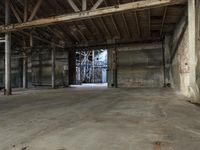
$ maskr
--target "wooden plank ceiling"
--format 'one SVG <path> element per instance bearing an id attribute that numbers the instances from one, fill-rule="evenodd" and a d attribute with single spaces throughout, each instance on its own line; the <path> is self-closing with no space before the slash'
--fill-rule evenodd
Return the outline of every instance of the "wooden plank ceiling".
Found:
<path id="1" fill-rule="evenodd" d="M 130 11 L 96 18 L 73 22 L 64 23 L 50 26 L 46 27 L 35 28 L 33 31 L 35 36 L 48 41 L 53 39 L 65 43 L 66 46 L 72 45 L 96 45 L 110 41 L 114 39 L 118 42 L 123 43 L 130 42 L 143 41 L 160 40 L 165 34 L 172 33 L 175 27 L 175 26 L 183 15 L 186 5 L 185 3 L 182 4 L 150 9 L 139 11 Z M 43 1 L 36 15 L 35 19 L 43 18 L 69 13 L 74 13 L 74 9 L 70 6 L 67 0 L 43 0 Z M 10 0 L 17 11 L 21 19 L 23 19 L 24 5 L 24 0 Z M 133 0 L 104 0 L 100 7 L 113 6 L 114 4 L 117 8 L 117 5 L 135 1 Z M 37 2 L 36 0 L 28 0 L 28 14 L 30 15 L 35 6 Z M 2 25 L 4 21 L 4 5 L 2 1 L 0 3 L 1 6 L 0 19 Z M 19 39 L 18 36 L 23 36 L 30 32 L 30 30 L 25 31 L 20 31 L 14 34 L 16 40 Z M 90 9 L 95 4 L 97 0 L 87 0 L 87 8 Z M 72 0 L 81 11 L 82 8 L 82 0 Z M 19 22 L 19 17 L 18 20 L 12 12 L 12 23 L 16 23 Z"/>

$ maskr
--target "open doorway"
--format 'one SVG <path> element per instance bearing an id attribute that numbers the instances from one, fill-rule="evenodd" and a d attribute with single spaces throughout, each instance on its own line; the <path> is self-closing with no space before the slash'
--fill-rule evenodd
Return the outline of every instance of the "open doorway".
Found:
<path id="1" fill-rule="evenodd" d="M 82 51 L 76 51 L 76 84 L 86 86 L 84 85 L 91 86 L 107 86 L 107 50 L 103 49 L 98 49 L 100 50 Z"/>

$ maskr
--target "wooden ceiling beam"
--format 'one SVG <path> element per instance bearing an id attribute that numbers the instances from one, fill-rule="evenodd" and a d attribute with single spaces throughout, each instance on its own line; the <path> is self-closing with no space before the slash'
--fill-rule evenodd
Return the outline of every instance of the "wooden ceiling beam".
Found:
<path id="1" fill-rule="evenodd" d="M 30 28 L 35 27 L 45 26 L 55 24 L 66 22 L 77 21 L 92 18 L 101 16 L 105 15 L 109 15 L 115 13 L 123 12 L 126 11 L 130 11 L 143 10 L 151 8 L 159 7 L 164 6 L 178 4 L 182 2 L 182 0 L 145 0 L 141 1 L 135 2 L 130 2 L 125 4 L 121 4 L 117 6 L 119 7 L 112 6 L 110 7 L 106 7 L 99 9 L 76 13 L 67 14 L 50 17 L 36 20 L 24 23 L 14 24 L 0 26 L 0 33 L 2 33 L 16 31 Z"/>

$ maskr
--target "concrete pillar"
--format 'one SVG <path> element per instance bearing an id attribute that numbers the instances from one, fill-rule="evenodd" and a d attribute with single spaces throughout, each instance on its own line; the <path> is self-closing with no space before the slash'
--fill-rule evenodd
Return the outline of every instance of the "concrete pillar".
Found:
<path id="1" fill-rule="evenodd" d="M 172 80 L 171 67 L 171 59 L 170 48 L 171 36 L 167 35 L 166 37 L 165 35 L 164 46 L 164 62 L 165 60 L 164 65 L 165 63 L 164 68 L 165 66 L 164 70 L 164 74 L 165 74 L 164 78 L 165 82 L 164 81 L 165 85 L 166 86 L 170 86 L 172 84 Z"/>
<path id="2" fill-rule="evenodd" d="M 6 95 L 10 95 L 12 94 L 11 87 L 11 33 L 6 33 L 5 36 L 5 93 Z M 5 23 L 6 25 L 10 23 L 10 15 L 9 4 L 9 0 L 5 0 Z"/>
<path id="3" fill-rule="evenodd" d="M 114 82 L 114 86 L 116 89 L 118 85 L 117 72 L 117 49 L 115 46 L 115 49 L 113 51 L 113 76 Z"/>
<path id="4" fill-rule="evenodd" d="M 188 40 L 188 58 L 189 76 L 189 83 L 188 88 L 189 92 L 189 96 L 195 100 L 196 101 L 198 100 L 199 96 L 199 89 L 197 85 L 196 78 L 197 80 L 196 76 L 197 58 L 197 36 L 198 32 L 196 31 L 198 30 L 197 26 L 198 20 L 196 6 L 196 0 L 188 0 L 188 31 L 189 35 Z"/>
<path id="5" fill-rule="evenodd" d="M 23 55 L 23 87 L 25 90 L 28 86 L 27 81 L 27 73 L 28 67 L 27 64 L 28 66 L 26 51 L 25 53 L 26 49 L 24 49 Z M 26 43 L 24 39 L 24 48 L 26 47 Z"/>
<path id="6" fill-rule="evenodd" d="M 55 49 L 53 46 L 52 51 L 52 58 L 51 56 L 52 62 L 52 88 L 55 88 Z"/>

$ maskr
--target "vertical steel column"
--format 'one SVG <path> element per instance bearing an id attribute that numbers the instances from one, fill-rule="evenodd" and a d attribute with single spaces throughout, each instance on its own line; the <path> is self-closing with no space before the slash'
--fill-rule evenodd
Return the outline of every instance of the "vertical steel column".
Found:
<path id="1" fill-rule="evenodd" d="M 25 43 L 23 43 L 24 45 L 23 59 L 23 87 L 25 90 L 28 86 L 27 85 L 27 67 L 28 69 L 27 64 L 28 66 L 27 60 L 26 47 L 26 43 L 25 38 L 23 42 Z"/>
<path id="2" fill-rule="evenodd" d="M 55 88 L 55 47 L 53 47 L 52 50 L 52 58 L 51 56 L 52 62 L 52 88 Z"/>
<path id="3" fill-rule="evenodd" d="M 12 94 L 11 85 L 11 33 L 5 33 L 5 93 L 6 95 L 10 95 Z M 9 4 L 9 0 L 5 0 L 5 23 L 7 26 L 10 22 L 10 15 Z"/>
<path id="4" fill-rule="evenodd" d="M 33 44 L 33 40 L 32 31 L 30 34 L 30 42 L 29 40 L 30 44 L 29 42 L 31 49 L 31 53 L 29 59 L 30 64 L 31 76 L 31 85 L 33 82 L 33 70 L 32 57 L 32 52 Z"/>
<path id="5" fill-rule="evenodd" d="M 92 65 L 93 77 L 92 75 L 93 79 L 92 77 L 92 82 L 95 83 L 95 52 L 96 51 L 92 50 Z"/>

